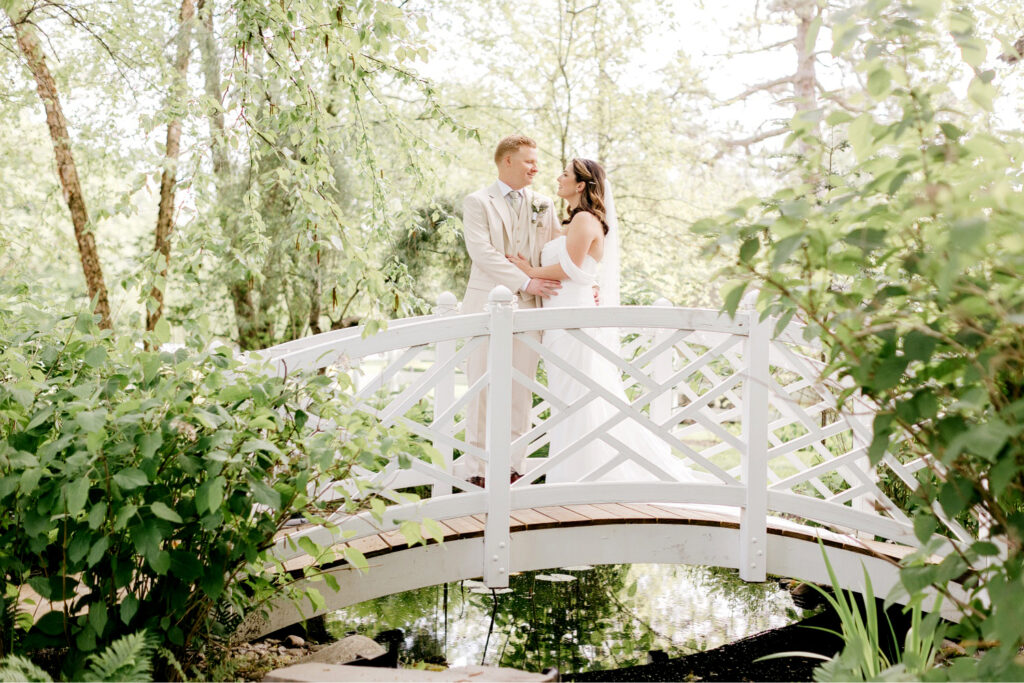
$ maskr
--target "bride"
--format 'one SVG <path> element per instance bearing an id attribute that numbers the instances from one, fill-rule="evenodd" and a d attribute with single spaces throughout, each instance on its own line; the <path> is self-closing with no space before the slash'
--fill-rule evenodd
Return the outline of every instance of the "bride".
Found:
<path id="1" fill-rule="evenodd" d="M 557 195 L 567 201 L 569 211 L 562 234 L 543 246 L 540 267 L 534 267 L 522 256 L 513 256 L 509 259 L 528 276 L 562 281 L 562 287 L 543 303 L 544 307 L 593 307 L 597 305 L 592 287 L 599 284 L 601 305 L 618 305 L 618 236 L 614 206 L 604 170 L 596 161 L 576 158 L 570 162 L 559 177 Z M 608 431 L 611 437 L 628 448 L 632 457 L 641 456 L 653 468 L 641 466 L 633 458 L 609 468 L 609 464 L 620 450 L 597 437 L 581 448 L 561 458 L 580 439 L 601 428 L 618 410 L 602 398 L 588 395 L 588 388 L 555 364 L 547 363 L 549 390 L 567 405 L 571 414 L 551 429 L 549 450 L 552 459 L 559 459 L 547 473 L 547 482 L 571 482 L 595 479 L 621 481 L 659 480 L 664 477 L 655 474 L 659 469 L 676 481 L 699 481 L 703 478 L 673 455 L 668 445 L 645 427 L 631 418 L 620 421 Z M 622 401 L 628 403 L 618 368 L 588 345 L 582 344 L 566 330 L 548 330 L 543 337 L 544 346 Z M 610 345 L 619 348 L 617 339 Z M 599 264 L 604 266 L 599 277 Z"/>

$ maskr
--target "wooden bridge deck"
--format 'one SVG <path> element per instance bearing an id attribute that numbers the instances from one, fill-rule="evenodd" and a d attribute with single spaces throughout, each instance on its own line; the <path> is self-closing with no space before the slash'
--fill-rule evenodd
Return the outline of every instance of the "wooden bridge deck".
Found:
<path id="1" fill-rule="evenodd" d="M 521 531 L 616 524 L 652 524 L 701 526 L 731 529 L 740 529 L 739 513 L 665 504 L 608 503 L 598 504 L 551 506 L 511 511 L 510 531 L 514 534 Z M 886 558 L 896 562 L 916 549 L 907 546 L 871 540 L 792 523 L 771 516 L 768 521 L 768 534 L 815 542 L 820 538 L 825 545 L 877 558 Z M 355 548 L 368 558 L 409 549 L 410 545 L 401 531 L 393 530 L 360 538 L 334 546 L 337 551 L 349 546 Z M 445 542 L 484 536 L 486 514 L 478 514 L 439 521 Z M 285 568 L 293 572 L 309 565 L 314 561 L 308 556 L 301 556 L 285 562 Z M 302 525 L 280 532 L 279 538 L 287 536 L 310 526 Z M 327 569 L 344 565 L 345 560 L 323 566 Z M 434 539 L 426 539 L 426 544 L 436 544 Z"/>

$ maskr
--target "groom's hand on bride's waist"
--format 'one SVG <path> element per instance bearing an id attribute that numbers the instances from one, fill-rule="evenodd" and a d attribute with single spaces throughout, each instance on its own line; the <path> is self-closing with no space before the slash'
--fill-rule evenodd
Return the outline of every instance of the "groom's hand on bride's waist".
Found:
<path id="1" fill-rule="evenodd" d="M 542 298 L 548 298 L 554 294 L 562 286 L 560 281 L 537 278 L 531 278 L 525 288 L 526 293 L 538 296 Z"/>

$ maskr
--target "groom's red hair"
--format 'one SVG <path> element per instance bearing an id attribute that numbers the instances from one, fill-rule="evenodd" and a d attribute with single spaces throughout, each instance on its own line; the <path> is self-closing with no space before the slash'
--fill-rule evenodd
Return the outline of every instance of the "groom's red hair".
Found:
<path id="1" fill-rule="evenodd" d="M 518 151 L 520 147 L 526 146 L 527 147 L 536 148 L 537 144 L 534 140 L 526 136 L 519 134 L 514 134 L 504 138 L 499 142 L 495 151 L 494 160 L 496 164 L 500 164 L 503 158 Z"/>

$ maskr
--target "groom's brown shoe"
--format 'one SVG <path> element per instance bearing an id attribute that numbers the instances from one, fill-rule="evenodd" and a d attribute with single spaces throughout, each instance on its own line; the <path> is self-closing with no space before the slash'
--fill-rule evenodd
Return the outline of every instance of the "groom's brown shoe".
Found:
<path id="1" fill-rule="evenodd" d="M 485 489 L 485 478 L 482 476 L 473 476 L 468 478 L 468 483 Z"/>
<path id="2" fill-rule="evenodd" d="M 522 475 L 515 471 L 516 470 L 511 470 L 510 475 L 510 484 L 514 484 L 518 480 L 522 478 Z"/>

